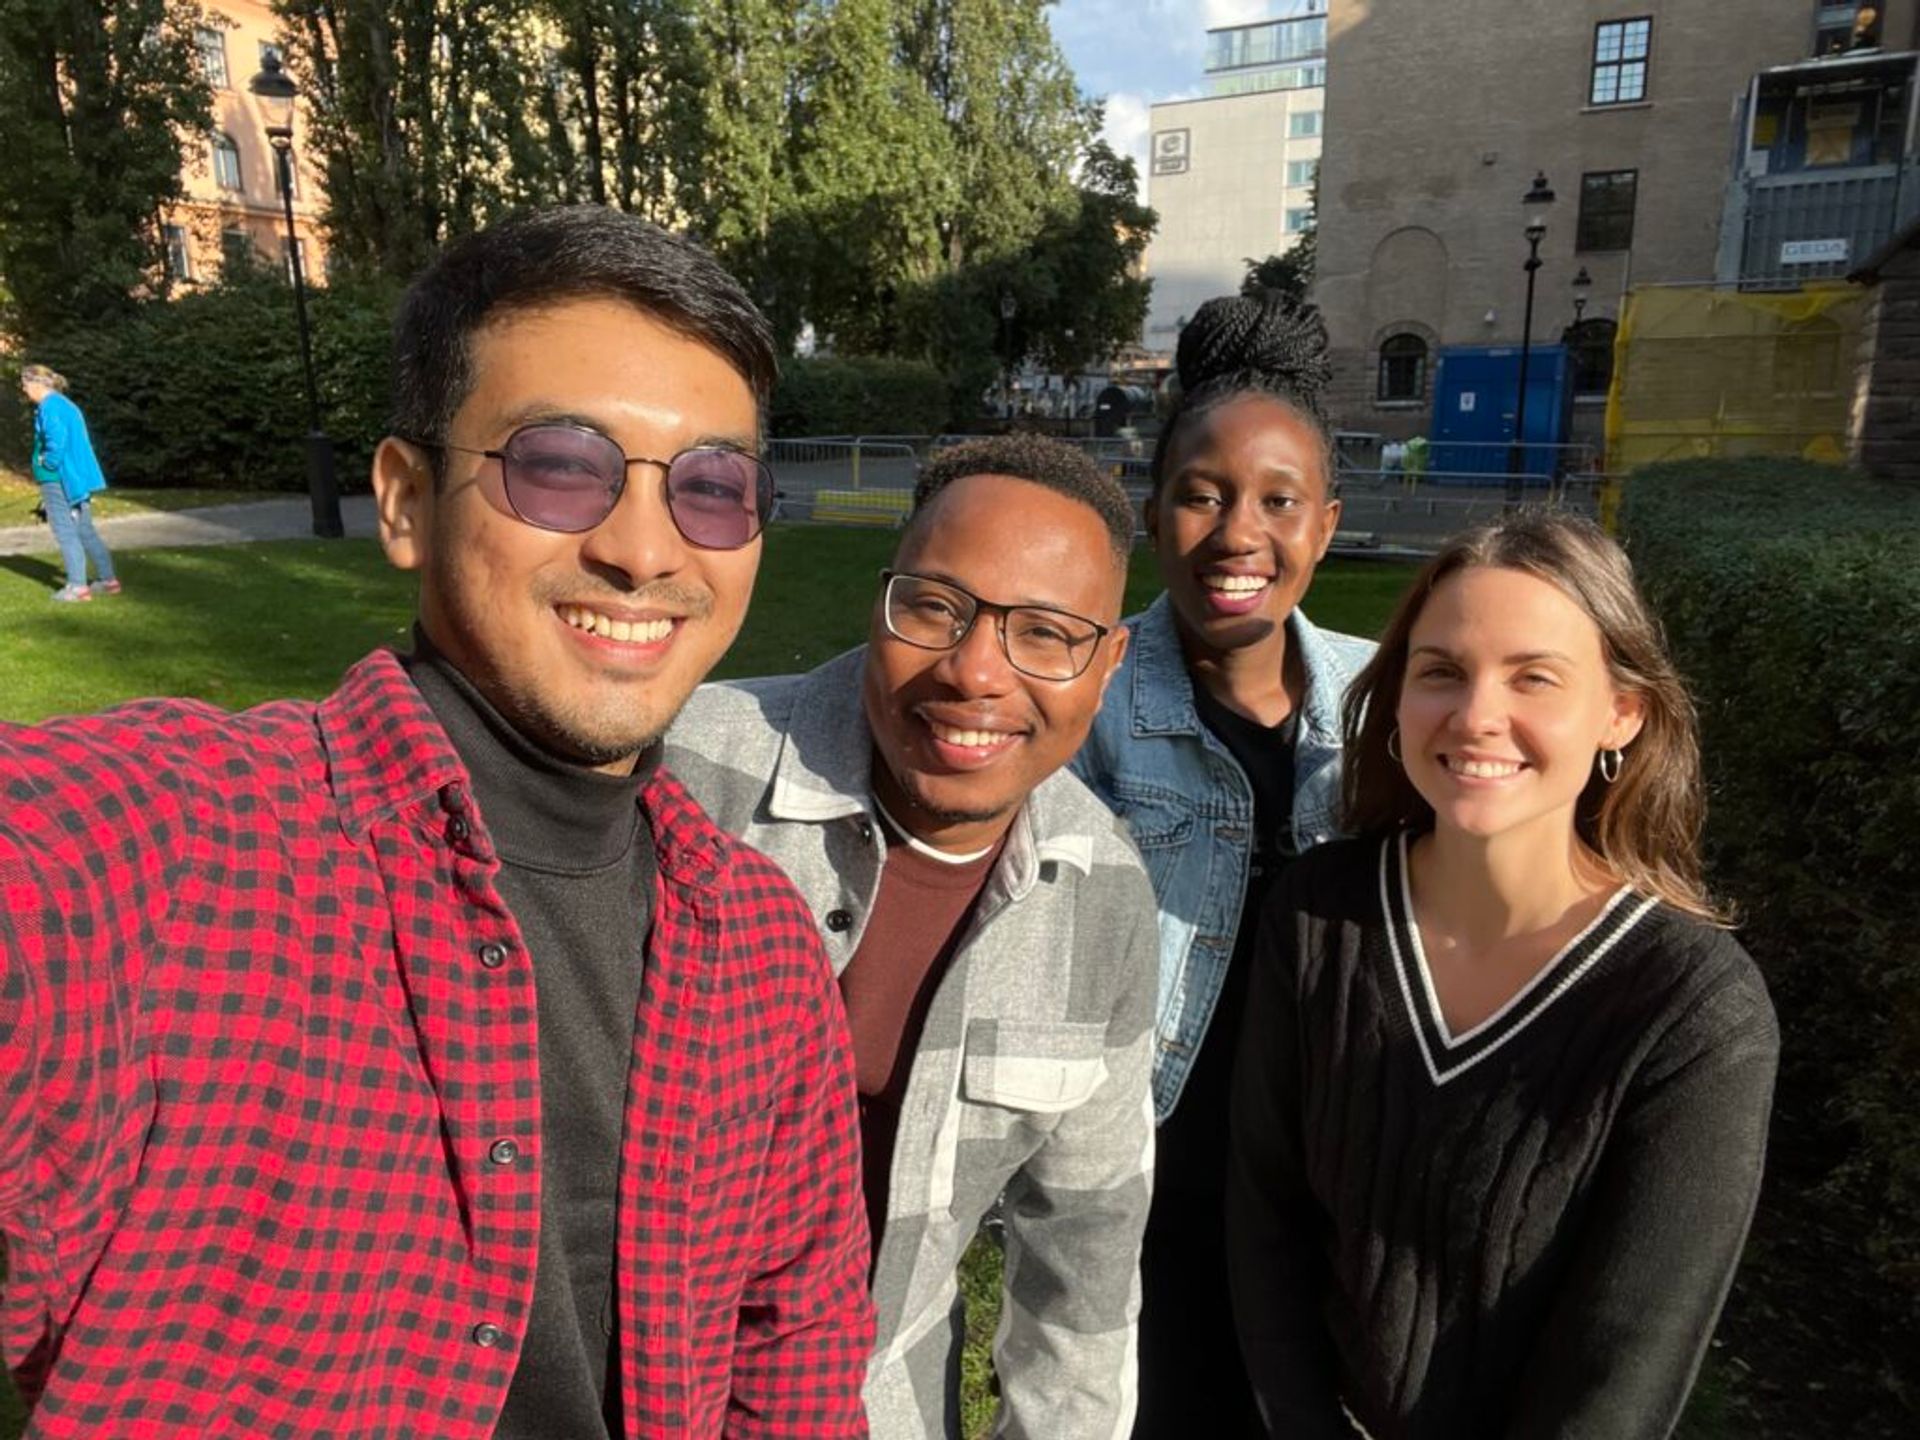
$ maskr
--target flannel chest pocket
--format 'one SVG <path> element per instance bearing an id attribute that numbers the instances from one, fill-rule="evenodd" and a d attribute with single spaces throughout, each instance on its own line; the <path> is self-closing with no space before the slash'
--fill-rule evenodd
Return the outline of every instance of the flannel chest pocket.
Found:
<path id="1" fill-rule="evenodd" d="M 981 1018 L 968 1022 L 962 1088 L 967 1101 L 1036 1113 L 1062 1113 L 1084 1103 L 1106 1078 L 1105 1046 L 1106 1026 L 1097 1022 L 1032 1021 Z"/>

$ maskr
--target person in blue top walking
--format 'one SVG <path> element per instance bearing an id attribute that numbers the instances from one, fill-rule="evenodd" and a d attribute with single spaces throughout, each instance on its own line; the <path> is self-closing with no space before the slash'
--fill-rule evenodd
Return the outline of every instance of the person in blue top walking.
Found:
<path id="1" fill-rule="evenodd" d="M 36 408 L 32 469 L 41 494 L 41 502 L 62 553 L 67 583 L 52 596 L 59 602 L 89 601 L 96 594 L 117 594 L 121 590 L 108 549 L 92 522 L 91 496 L 106 488 L 106 481 L 93 447 L 82 411 L 65 394 L 67 379 L 44 365 L 29 364 L 21 372 L 21 388 Z M 95 574 L 95 584 L 88 585 L 88 560 Z"/>
<path id="2" fill-rule="evenodd" d="M 1375 647 L 1316 627 L 1297 608 L 1337 526 L 1331 435 L 1319 399 L 1328 377 L 1325 330 L 1316 313 L 1273 299 L 1225 297 L 1205 303 L 1181 333 L 1175 358 L 1181 399 L 1159 435 L 1144 516 L 1166 591 L 1129 625 L 1132 643 L 1073 769 L 1126 821 L 1147 865 L 1159 907 L 1160 954 L 1153 1089 L 1158 1122 L 1154 1193 L 1142 1257 L 1138 1440 L 1188 1436 L 1265 1437 L 1234 1335 L 1224 1243 L 1229 1087 L 1258 913 L 1275 880 L 1293 856 L 1336 835 L 1343 692 Z"/>

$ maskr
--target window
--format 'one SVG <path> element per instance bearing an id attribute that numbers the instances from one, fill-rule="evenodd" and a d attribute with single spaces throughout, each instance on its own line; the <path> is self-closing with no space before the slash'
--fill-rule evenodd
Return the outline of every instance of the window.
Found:
<path id="1" fill-rule="evenodd" d="M 1819 56 L 1841 53 L 1848 50 L 1877 47 L 1881 42 L 1881 5 L 1861 3 L 1820 3 L 1815 5 L 1815 32 L 1814 55 Z"/>
<path id="2" fill-rule="evenodd" d="M 239 152 L 234 140 L 223 132 L 215 132 L 210 140 L 214 178 L 217 185 L 224 189 L 238 191 L 244 188 Z"/>
<path id="3" fill-rule="evenodd" d="M 1298 234 L 1312 228 L 1314 213 L 1311 207 L 1288 208 L 1285 213 L 1284 227 L 1286 234 Z"/>
<path id="4" fill-rule="evenodd" d="M 228 89 L 229 85 L 224 33 L 219 29 L 207 26 L 195 28 L 195 44 L 203 71 L 209 83 L 216 89 Z"/>
<path id="5" fill-rule="evenodd" d="M 1298 160 L 1287 162 L 1286 184 L 1290 187 L 1311 185 L 1315 178 L 1318 164 L 1318 160 Z"/>
<path id="6" fill-rule="evenodd" d="M 275 179 L 275 197 L 280 198 L 290 193 L 293 198 L 299 198 L 299 184 L 296 167 L 290 154 L 283 156 L 275 154 L 273 168 Z"/>
<path id="7" fill-rule="evenodd" d="M 190 249 L 186 229 L 181 225 L 167 224 L 162 226 L 162 235 L 165 251 L 167 273 L 176 280 L 189 281 L 193 278 Z"/>
<path id="8" fill-rule="evenodd" d="M 1575 395 L 1605 394 L 1610 388 L 1613 365 L 1614 344 L 1617 331 L 1615 321 L 1603 318 L 1584 320 L 1567 328 L 1563 338 L 1571 357 Z"/>
<path id="9" fill-rule="evenodd" d="M 250 237 L 244 229 L 229 226 L 221 232 L 221 242 L 223 265 L 228 269 L 245 268 L 254 262 L 254 251 Z"/>
<path id="10" fill-rule="evenodd" d="M 1620 21 L 1602 22 L 1596 26 L 1589 103 L 1594 106 L 1634 103 L 1645 99 L 1651 25 L 1651 16 Z"/>
<path id="11" fill-rule="evenodd" d="M 1631 247 L 1637 180 L 1637 170 L 1583 173 L 1576 233 L 1576 250 L 1625 250 Z"/>
<path id="12" fill-rule="evenodd" d="M 1380 347 L 1377 399 L 1381 401 L 1420 401 L 1424 396 L 1428 348 L 1425 340 L 1414 334 L 1402 333 L 1388 337 Z"/>
<path id="13" fill-rule="evenodd" d="M 1318 110 L 1296 111 L 1289 115 L 1288 138 L 1306 138 L 1320 136 L 1322 112 Z"/>

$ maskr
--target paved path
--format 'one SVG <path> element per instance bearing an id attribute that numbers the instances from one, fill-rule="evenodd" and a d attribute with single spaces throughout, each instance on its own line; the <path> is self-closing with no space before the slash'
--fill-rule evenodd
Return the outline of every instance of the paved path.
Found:
<path id="1" fill-rule="evenodd" d="M 305 496 L 220 505 L 168 512 L 149 512 L 96 520 L 96 527 L 111 550 L 210 545 L 311 537 L 311 503 Z M 57 553 L 51 531 L 43 524 L 0 528 L 0 555 Z M 374 507 L 371 496 L 349 496 L 341 501 L 346 534 L 351 537 L 371 537 L 377 534 Z"/>

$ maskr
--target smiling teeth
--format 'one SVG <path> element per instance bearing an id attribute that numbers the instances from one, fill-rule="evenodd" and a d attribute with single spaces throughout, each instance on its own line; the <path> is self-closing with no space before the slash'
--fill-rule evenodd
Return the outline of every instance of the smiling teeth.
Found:
<path id="1" fill-rule="evenodd" d="M 665 619 L 631 622 L 614 619 L 581 606 L 563 606 L 558 608 L 561 618 L 573 628 L 618 642 L 649 644 L 664 640 L 672 633 L 673 621 Z"/>
<path id="2" fill-rule="evenodd" d="M 1448 768 L 1454 773 L 1468 777 L 1493 779 L 1506 778 L 1518 773 L 1523 767 L 1519 762 L 1468 761 L 1455 759 L 1449 761 Z"/>
<path id="3" fill-rule="evenodd" d="M 948 744 L 970 748 L 988 748 L 1007 738 L 1006 732 L 955 729 L 929 722 L 929 727 L 936 738 Z"/>
<path id="4" fill-rule="evenodd" d="M 1249 575 L 1210 574 L 1202 577 L 1203 583 L 1210 588 L 1229 593 L 1250 593 L 1266 587 L 1270 582 L 1270 577 Z"/>

